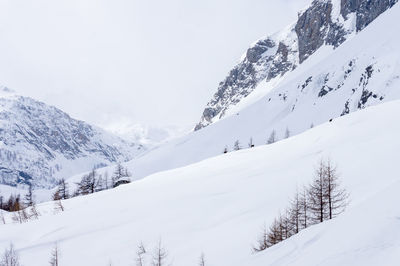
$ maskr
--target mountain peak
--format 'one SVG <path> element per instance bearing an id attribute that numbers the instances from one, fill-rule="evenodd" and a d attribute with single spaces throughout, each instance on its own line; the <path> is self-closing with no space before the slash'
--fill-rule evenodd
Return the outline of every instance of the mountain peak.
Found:
<path id="1" fill-rule="evenodd" d="M 278 80 L 296 68 L 323 46 L 329 46 L 335 49 L 345 42 L 348 38 L 366 27 L 381 14 L 398 2 L 398 0 L 314 0 L 309 7 L 300 12 L 297 21 L 287 29 L 258 41 L 248 49 L 240 63 L 233 68 L 225 79 L 220 83 L 217 91 L 204 110 L 200 122 L 195 126 L 196 131 L 224 117 L 228 109 L 237 104 L 252 93 L 257 86 L 263 82 L 269 83 Z"/>
<path id="2" fill-rule="evenodd" d="M 104 130 L 72 118 L 66 113 L 57 108 L 25 96 L 14 96 L 12 91 L 4 86 L 0 91 L 5 96 L 0 98 L 0 183 L 15 186 L 19 184 L 32 184 L 38 187 L 49 187 L 59 178 L 66 177 L 92 169 L 92 168 L 129 160 L 142 151 L 144 146 L 128 142 Z"/>

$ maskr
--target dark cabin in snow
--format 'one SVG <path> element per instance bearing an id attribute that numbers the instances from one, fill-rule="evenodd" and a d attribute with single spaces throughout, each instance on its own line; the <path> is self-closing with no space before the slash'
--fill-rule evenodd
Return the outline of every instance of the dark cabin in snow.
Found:
<path id="1" fill-rule="evenodd" d="M 128 178 L 121 178 L 115 182 L 113 186 L 114 188 L 119 186 L 125 184 L 131 183 L 131 180 Z"/>

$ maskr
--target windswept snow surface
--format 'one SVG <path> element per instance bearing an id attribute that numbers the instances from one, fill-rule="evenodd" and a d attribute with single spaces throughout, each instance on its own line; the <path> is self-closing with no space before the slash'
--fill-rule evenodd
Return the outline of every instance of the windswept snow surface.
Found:
<path id="1" fill-rule="evenodd" d="M 110 190 L 64 201 L 65 212 L 53 214 L 53 202 L 38 205 L 42 215 L 39 220 L 21 224 L 0 225 L 0 251 L 12 241 L 18 250 L 23 264 L 27 266 L 42 266 L 48 263 L 52 247 L 56 241 L 61 252 L 60 265 L 76 266 L 101 265 L 134 265 L 136 246 L 142 240 L 150 253 L 160 238 L 168 252 L 168 261 L 175 265 L 196 265 L 200 255 L 203 251 L 208 265 L 227 265 L 231 266 L 256 265 L 333 265 L 398 265 L 400 258 L 400 211 L 398 207 L 400 183 L 396 161 L 400 151 L 400 117 L 400 101 L 394 101 L 353 113 L 274 144 L 229 153 L 182 168 L 155 174 L 139 181 Z M 336 219 L 310 228 L 262 253 L 251 255 L 251 245 L 256 239 L 263 223 L 269 224 L 287 204 L 297 187 L 307 184 L 312 180 L 314 168 L 322 157 L 330 157 L 338 166 L 341 176 L 342 184 L 351 193 L 351 203 L 346 212 Z"/>
<path id="2" fill-rule="evenodd" d="M 134 179 L 139 179 L 160 171 L 172 169 L 200 161 L 221 154 L 226 146 L 231 151 L 234 143 L 238 139 L 242 147 L 246 147 L 251 137 L 256 146 L 265 144 L 272 131 L 276 131 L 277 139 L 283 139 L 287 127 L 292 135 L 307 131 L 313 124 L 315 126 L 341 116 L 364 108 L 400 98 L 400 34 L 400 24 L 397 20 L 400 16 L 400 5 L 396 5 L 379 17 L 366 28 L 351 38 L 335 50 L 327 46 L 321 48 L 295 70 L 285 75 L 277 86 L 271 87 L 266 83 L 261 84 L 254 92 L 254 97 L 250 95 L 243 103 L 232 109 L 231 115 L 205 128 L 151 150 L 127 164 L 133 174 Z"/>

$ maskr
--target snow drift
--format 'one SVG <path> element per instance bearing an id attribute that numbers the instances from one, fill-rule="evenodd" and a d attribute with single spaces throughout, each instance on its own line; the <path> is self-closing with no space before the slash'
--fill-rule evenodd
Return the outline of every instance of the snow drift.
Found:
<path id="1" fill-rule="evenodd" d="M 273 144 L 226 154 L 182 168 L 155 174 L 147 178 L 119 188 L 65 201 L 66 212 L 53 214 L 54 204 L 50 202 L 39 205 L 42 216 L 37 220 L 22 224 L 0 225 L 0 249 L 6 247 L 11 240 L 19 250 L 23 264 L 31 266 L 47 264 L 53 244 L 57 242 L 62 254 L 61 261 L 62 265 L 105 265 L 110 262 L 114 265 L 127 265 L 134 264 L 136 246 L 142 240 L 151 252 L 160 238 L 169 254 L 169 261 L 176 265 L 195 265 L 203 251 L 208 265 L 330 265 L 395 265 L 399 259 L 400 234 L 399 223 L 400 212 L 396 206 L 400 184 L 397 174 L 397 166 L 394 162 L 400 148 L 398 140 L 400 125 L 398 117 L 394 115 L 400 112 L 400 101 L 394 101 L 351 114 L 314 128 L 304 133 Z M 296 188 L 311 181 L 313 177 L 314 167 L 320 158 L 329 156 L 338 166 L 343 184 L 351 194 L 351 204 L 346 212 L 337 219 L 312 227 L 260 254 L 252 255 L 251 248 L 264 222 L 268 224 L 286 204 Z"/>

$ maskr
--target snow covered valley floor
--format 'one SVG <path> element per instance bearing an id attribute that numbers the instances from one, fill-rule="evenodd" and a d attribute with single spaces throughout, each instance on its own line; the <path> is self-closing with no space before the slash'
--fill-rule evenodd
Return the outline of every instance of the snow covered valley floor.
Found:
<path id="1" fill-rule="evenodd" d="M 40 219 L 21 224 L 13 224 L 5 213 L 8 223 L 0 226 L 0 250 L 6 249 L 12 241 L 24 266 L 47 266 L 53 246 L 57 243 L 60 253 L 60 265 L 76 266 L 105 265 L 135 265 L 137 245 L 142 241 L 151 253 L 160 239 L 168 254 L 168 262 L 173 265 L 198 265 L 200 255 L 204 253 L 206 264 L 218 266 L 269 265 L 342 265 L 397 265 L 400 260 L 400 178 L 397 167 L 400 150 L 400 117 L 400 101 L 393 101 L 344 116 L 295 136 L 277 143 L 229 153 L 181 168 L 154 174 L 146 178 L 118 188 L 64 201 L 65 212 L 54 213 L 54 202 L 38 204 Z M 328 157 L 337 164 L 343 186 L 349 191 L 351 202 L 346 212 L 335 219 L 309 228 L 281 243 L 257 254 L 252 254 L 251 247 L 255 242 L 264 222 L 268 225 L 287 204 L 297 187 L 308 184 L 313 178 L 314 169 L 320 159 Z"/>

